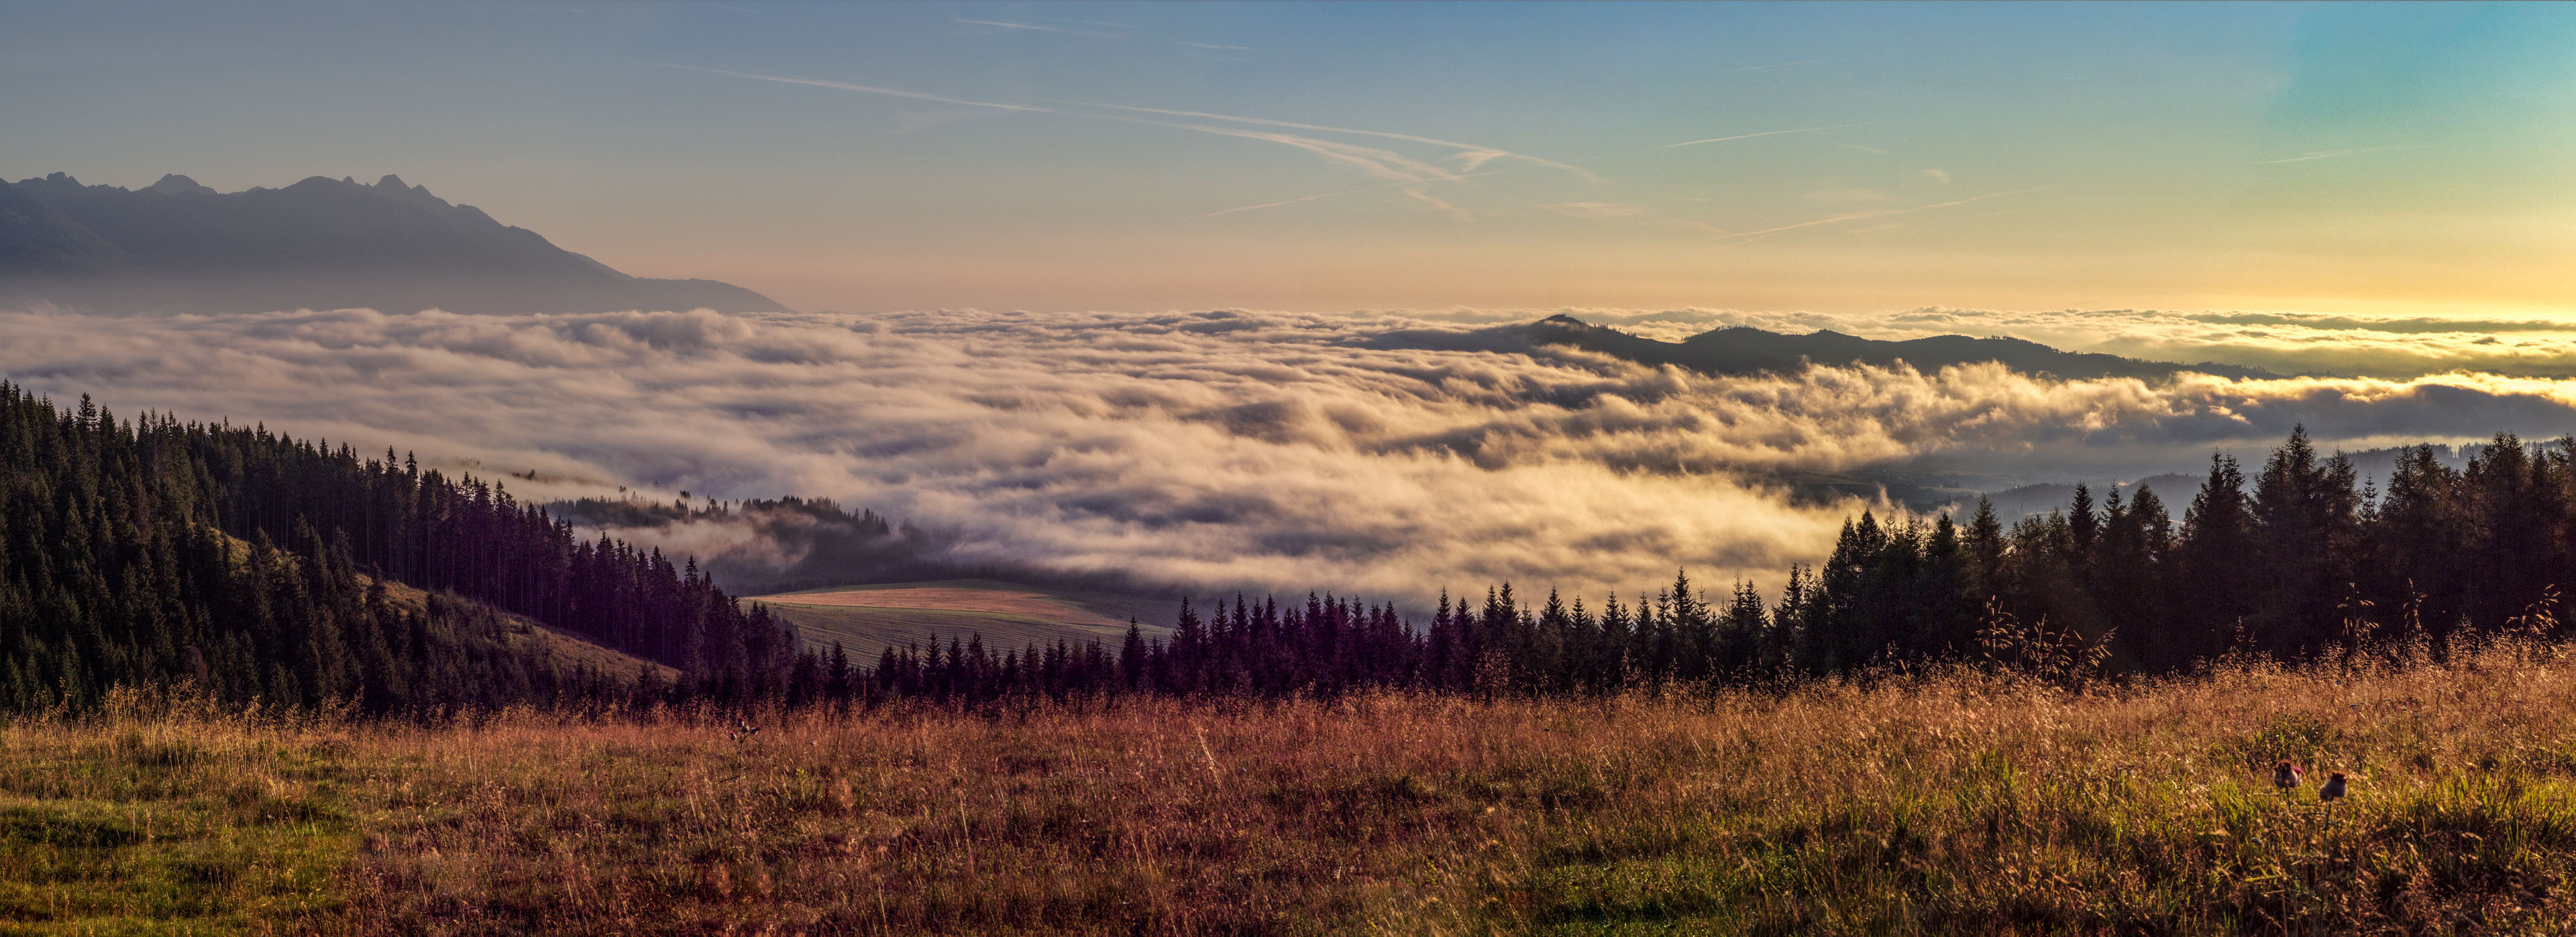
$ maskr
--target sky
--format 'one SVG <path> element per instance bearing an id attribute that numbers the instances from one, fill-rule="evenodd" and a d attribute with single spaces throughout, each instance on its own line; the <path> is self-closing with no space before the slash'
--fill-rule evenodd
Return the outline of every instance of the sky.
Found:
<path id="1" fill-rule="evenodd" d="M 727 3 L 156 4 L 0 2 L 0 176 L 70 172 L 86 182 L 138 186 L 175 172 L 227 191 L 318 176 L 399 176 L 637 275 L 726 279 L 808 311 L 1727 309 L 1874 317 L 1921 309 L 2123 309 L 2557 320 L 2576 311 L 2576 6 L 2553 4 L 899 4 Z"/>
<path id="2" fill-rule="evenodd" d="M 1887 498 L 1793 496 L 1783 481 L 1824 479 L 1973 491 L 2198 472 L 2216 452 L 2258 461 L 2295 427 L 2383 472 L 2390 445 L 2473 443 L 2501 430 L 2549 440 L 2576 426 L 2576 5 L 828 3 L 0 4 L 0 178 L 53 173 L 138 188 L 174 172 L 224 191 L 390 173 L 639 276 L 720 278 L 800 310 L 460 316 L 433 310 L 299 310 L 106 321 L 49 309 L 0 310 L 0 378 L 59 399 L 265 426 L 508 481 L 527 497 L 831 497 L 935 529 L 959 559 L 1166 583 L 1361 591 L 1417 603 L 1500 579 L 1597 593 L 1669 580 L 1671 568 L 1764 580 L 1823 557 L 1843 520 Z M 2279 378 L 2049 381 L 1998 368 L 1818 368 L 1794 377 L 1701 375 L 1520 341 L 1492 329 L 1559 311 L 1667 341 L 1724 325 L 1904 337 L 2008 334 L 2068 349 L 2263 368 Z"/>

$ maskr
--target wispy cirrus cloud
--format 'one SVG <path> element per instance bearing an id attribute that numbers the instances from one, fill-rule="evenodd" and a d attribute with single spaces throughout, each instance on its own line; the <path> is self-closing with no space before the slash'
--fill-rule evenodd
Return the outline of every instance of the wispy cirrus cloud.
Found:
<path id="1" fill-rule="evenodd" d="M 1246 129 L 1172 123 L 1172 126 L 1220 135 L 1270 141 L 1304 150 L 1336 164 L 1344 165 L 1392 182 L 1408 185 L 1437 180 L 1453 180 L 1461 177 L 1449 170 L 1390 150 L 1304 136 Z"/>
<path id="2" fill-rule="evenodd" d="M 1966 205 L 1991 199 L 2036 192 L 2060 187 L 2056 184 L 1984 194 L 1972 197 L 1910 207 L 1848 213 L 1791 224 L 1729 234 L 1716 239 L 1721 242 L 1721 249 L 1734 247 L 1760 238 L 1801 229 Z"/>
<path id="3" fill-rule="evenodd" d="M 1729 73 L 1735 73 L 1770 70 L 1822 63 L 1829 60 L 1817 59 L 1787 62 L 1750 65 L 1743 66 L 1729 70 Z"/>
<path id="4" fill-rule="evenodd" d="M 1058 113 L 1050 109 L 1033 106 L 973 100 L 899 89 L 819 79 L 813 79 L 745 72 L 669 63 L 651 63 L 658 66 L 742 79 L 842 90 L 884 96 L 964 106 L 1036 113 Z"/>
<path id="5" fill-rule="evenodd" d="M 1607 219 L 1631 217 L 1649 213 L 1647 209 L 1632 204 L 1594 201 L 1580 201 L 1547 204 L 1539 207 L 1571 217 L 1591 219 Z"/>
<path id="6" fill-rule="evenodd" d="M 1859 123 L 1766 131 L 1708 138 L 1685 141 L 1657 146 L 1653 149 L 1668 149 L 1712 143 L 1733 141 L 1773 136 L 1809 133 L 1876 125 L 1877 121 Z"/>
<path id="7" fill-rule="evenodd" d="M 1199 216 L 1203 218 L 1292 205 L 1351 195 L 1397 190 L 1417 185 L 1411 182 L 1391 183 L 1301 196 L 1269 202 L 1240 206 L 1209 212 Z M 1525 165 L 1493 170 L 1458 174 L 1442 181 L 1458 181 L 1526 171 L 1539 167 Z"/>
<path id="8" fill-rule="evenodd" d="M 2415 149 L 2422 147 L 2414 145 L 2393 145 L 2354 148 L 2328 151 L 2318 151 L 2292 157 L 2256 161 L 2253 165 L 2267 165 L 2292 163 L 2341 158 L 2366 153 Z"/>
<path id="9" fill-rule="evenodd" d="M 1025 22 L 960 18 L 951 18 L 956 23 L 1014 30 L 1043 32 L 1104 38 L 1124 38 L 1124 35 Z M 1089 22 L 1085 21 L 1058 21 L 1063 22 Z"/>
<path id="10" fill-rule="evenodd" d="M 1585 168 L 1558 161 L 1483 145 L 1402 133 L 1206 112 L 1143 107 L 1095 102 L 1061 101 L 1056 103 L 1121 111 L 1343 134 L 1376 137 L 1449 148 L 1456 151 L 1446 158 L 1463 163 L 1462 171 L 1472 171 L 1493 160 L 1508 159 L 1526 162 L 1534 166 L 1556 169 L 1572 173 L 1588 181 L 1599 182 L 1602 178 Z"/>
<path id="11" fill-rule="evenodd" d="M 880 86 L 654 62 L 661 66 L 727 77 L 817 87 L 916 100 L 1152 126 L 1273 143 L 1299 149 L 1330 162 L 1387 181 L 1410 198 L 1456 214 L 1456 207 L 1418 190 L 1425 183 L 1457 181 L 1484 174 L 1475 170 L 1497 160 L 1515 160 L 1527 168 L 1558 169 L 1597 183 L 1601 177 L 1582 167 L 1490 146 L 1394 132 L 1206 112 L 1080 101 L 1049 101 L 1042 104 L 1022 104 L 974 100 Z M 1257 126 L 1394 140 L 1444 148 L 1449 152 L 1425 159 L 1382 147 L 1371 147 L 1319 136 L 1255 130 Z M 1330 193 L 1222 210 L 1219 214 L 1292 204 L 1365 190 Z M 989 21 L 959 20 L 987 25 L 1017 25 L 1038 30 L 1050 27 Z M 1439 164 L 1457 163 L 1454 169 Z"/>

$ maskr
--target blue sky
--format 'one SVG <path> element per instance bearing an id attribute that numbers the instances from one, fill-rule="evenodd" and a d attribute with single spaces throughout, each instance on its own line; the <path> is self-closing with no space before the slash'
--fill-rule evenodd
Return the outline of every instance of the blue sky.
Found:
<path id="1" fill-rule="evenodd" d="M 1191 308 L 1698 307 L 1866 312 L 1933 305 L 2016 309 L 2163 307 L 2411 314 L 2576 313 L 2567 267 L 2576 229 L 2576 6 L 2247 4 L 868 4 L 730 2 L 565 4 L 0 4 L 0 172 L 139 186 L 174 171 L 227 191 L 318 175 L 398 175 L 635 273 L 729 279 L 806 308 Z"/>

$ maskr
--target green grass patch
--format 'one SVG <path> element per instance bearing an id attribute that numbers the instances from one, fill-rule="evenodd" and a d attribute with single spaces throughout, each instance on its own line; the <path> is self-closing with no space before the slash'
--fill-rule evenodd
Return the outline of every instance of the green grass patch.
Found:
<path id="1" fill-rule="evenodd" d="M 357 834 L 340 795 L 342 767 L 327 745 L 245 735 L 236 726 L 161 726 L 99 738 L 99 733 L 44 726 L 0 729 L 0 935 L 225 934 L 263 932 L 329 912 L 344 903 L 333 877 L 354 852 Z"/>

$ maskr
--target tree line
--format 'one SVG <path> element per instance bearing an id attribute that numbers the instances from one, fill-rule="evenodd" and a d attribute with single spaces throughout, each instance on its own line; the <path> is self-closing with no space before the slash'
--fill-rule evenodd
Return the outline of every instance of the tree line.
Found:
<path id="1" fill-rule="evenodd" d="M 348 447 L 289 439 L 261 428 L 181 422 L 163 414 L 122 421 L 86 398 L 70 409 L 0 381 L 0 708 L 87 706 L 114 685 L 193 682 L 227 700 L 295 706 L 350 704 L 376 713 L 553 702 L 636 692 L 743 701 L 777 696 L 799 653 L 793 632 L 760 607 L 745 609 L 690 564 L 604 537 L 584 541 L 570 527 L 483 481 L 423 469 L 411 458 L 362 459 Z M 529 641 L 512 641 L 513 614 L 679 670 L 676 683 L 560 665 Z M 395 584 L 427 591 L 423 600 L 397 601 Z"/>
<path id="2" fill-rule="evenodd" d="M 226 699 L 392 713 L 594 700 L 866 705 L 1154 694 L 1254 696 L 1396 688 L 1438 692 L 1603 693 L 1641 686 L 1752 685 L 1993 656 L 2036 641 L 2086 649 L 2115 673 L 2166 674 L 2229 651 L 2301 658 L 2372 638 L 2427 640 L 2556 627 L 2559 583 L 2576 581 L 2576 446 L 2532 446 L 2502 434 L 2454 471 L 2429 446 L 2402 450 L 2382 489 L 2296 431 L 2251 478 L 2221 454 L 2177 523 L 2155 491 L 2078 488 L 2065 508 L 2004 526 L 1984 502 L 1967 518 L 1859 515 L 1820 567 L 1795 567 L 1772 599 L 1739 580 L 1709 599 L 1684 574 L 1656 593 L 1626 599 L 1518 595 L 1508 583 L 1440 604 L 1426 622 L 1391 606 L 1329 596 L 1185 605 L 1168 634 L 1133 626 L 1123 641 L 988 648 L 980 638 L 886 649 L 873 661 L 852 661 L 840 646 L 808 647 L 765 607 L 735 600 L 692 560 L 575 533 L 572 524 L 485 481 L 250 428 L 150 415 L 122 421 L 87 400 L 70 409 L 0 381 L 0 710 L 90 705 L 113 685 L 192 682 Z M 677 670 L 607 673 L 562 663 L 525 638 L 529 621 Z"/>
<path id="3" fill-rule="evenodd" d="M 2553 636 L 2564 617 L 2558 584 L 2576 581 L 2576 439 L 2536 447 L 2501 433 L 2455 470 L 2429 445 L 2400 449 L 2383 486 L 2366 483 L 2345 455 L 2319 455 L 2302 427 L 2271 453 L 2250 480 L 2235 458 L 2218 453 L 2178 523 L 2154 490 L 2077 487 L 2065 507 L 2004 525 L 1983 499 L 1963 522 L 1950 514 L 1882 519 L 1869 511 L 1847 522 L 1823 565 L 1791 568 L 1773 600 L 1741 580 L 1710 599 L 1683 574 L 1657 593 L 1593 606 L 1552 593 L 1535 602 L 1500 584 L 1478 601 L 1442 600 L 1426 626 L 1408 621 L 1391 608 L 1311 595 L 1301 606 L 1237 598 L 1208 612 L 1185 607 L 1167 641 L 1132 631 L 1118 649 L 1061 645 L 992 652 L 979 641 L 885 650 L 873 670 L 836 670 L 826 693 L 869 702 L 916 697 L 947 701 L 1090 693 L 1269 694 L 1391 687 L 1454 692 L 1605 693 L 1641 686 L 1758 685 L 1948 662 L 2085 663 L 2114 675 L 2172 674 L 2230 652 L 2297 660 L 2373 642 L 2445 642 L 2508 632 Z"/>
<path id="4" fill-rule="evenodd" d="M 2103 643 L 2110 667 L 2131 672 L 2170 672 L 2234 650 L 2297 660 L 2368 640 L 2443 640 L 2509 631 L 2552 631 L 2563 617 L 2558 586 L 2576 580 L 2576 439 L 2537 447 L 2500 433 L 2454 470 L 2428 445 L 2400 449 L 2381 485 L 2359 483 L 2356 467 L 2341 453 L 2321 457 L 2301 428 L 2271 453 L 2250 480 L 2234 458 L 2218 454 L 2177 524 L 2155 492 L 2141 487 L 2124 501 L 2115 487 L 2099 501 L 2081 484 L 2067 507 L 2002 527 L 1986 504 L 1962 526 L 1947 518 L 1884 524 L 1866 514 L 1846 527 L 1830 560 L 1802 583 L 1810 597 L 1780 623 L 1805 636 L 1791 663 L 1809 672 L 1844 671 L 1882 660 L 1963 655 L 1998 614 Z"/>

